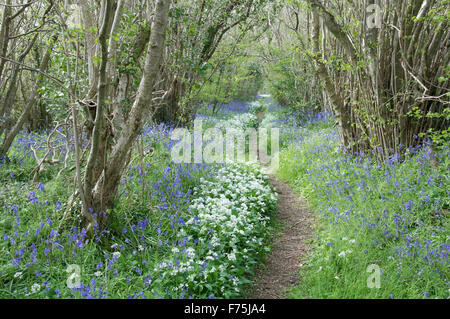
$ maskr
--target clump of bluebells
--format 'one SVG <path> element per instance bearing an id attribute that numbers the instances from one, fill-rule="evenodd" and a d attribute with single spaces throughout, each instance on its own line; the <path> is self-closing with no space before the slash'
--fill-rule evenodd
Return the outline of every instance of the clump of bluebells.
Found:
<path id="1" fill-rule="evenodd" d="M 220 118 L 222 119 L 239 114 L 243 114 L 248 113 L 249 109 L 249 103 L 237 100 L 229 102 L 215 105 L 209 104 L 199 106 L 196 116 L 208 116 L 214 119 Z"/>
<path id="2" fill-rule="evenodd" d="M 436 155 L 427 144 L 406 150 L 402 156 L 396 154 L 384 163 L 378 162 L 367 154 L 348 154 L 341 149 L 337 132 L 331 126 L 315 125 L 296 129 L 291 126 L 284 128 L 286 136 L 298 135 L 284 149 L 280 157 L 280 168 L 278 175 L 292 185 L 307 198 L 312 209 L 317 212 L 319 226 L 312 254 L 306 266 L 302 268 L 302 284 L 293 290 L 291 297 L 335 298 L 448 298 L 450 291 L 450 268 L 449 264 L 450 242 L 450 176 L 449 146 L 443 147 Z M 367 283 L 372 270 L 367 269 L 378 269 L 380 276 L 380 287 L 374 287 Z M 433 165 L 436 160 L 439 164 Z"/>

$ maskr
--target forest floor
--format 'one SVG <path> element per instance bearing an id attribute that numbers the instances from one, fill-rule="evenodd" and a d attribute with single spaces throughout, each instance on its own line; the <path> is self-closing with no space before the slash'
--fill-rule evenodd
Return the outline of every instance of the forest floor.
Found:
<path id="1" fill-rule="evenodd" d="M 270 180 L 279 195 L 278 206 L 278 213 L 277 218 L 281 225 L 281 230 L 276 234 L 272 244 L 272 252 L 265 258 L 264 266 L 257 270 L 255 277 L 255 284 L 249 297 L 256 299 L 281 299 L 285 298 L 286 292 L 293 286 L 298 285 L 300 279 L 299 275 L 299 271 L 310 250 L 310 245 L 313 234 L 313 214 L 307 209 L 305 201 L 299 195 L 295 193 L 291 187 L 274 176 L 274 174 L 270 174 Z"/>

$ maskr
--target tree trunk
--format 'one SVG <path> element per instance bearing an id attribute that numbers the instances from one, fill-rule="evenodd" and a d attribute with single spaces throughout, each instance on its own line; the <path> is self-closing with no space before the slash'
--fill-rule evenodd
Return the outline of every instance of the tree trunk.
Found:
<path id="1" fill-rule="evenodd" d="M 144 70 L 135 101 L 132 106 L 130 113 L 108 157 L 101 174 L 96 180 L 92 178 L 93 172 L 87 172 L 84 186 L 86 199 L 92 211 L 84 212 L 87 217 L 87 230 L 92 231 L 97 222 L 100 228 L 106 226 L 107 218 L 106 211 L 112 208 L 117 192 L 121 176 L 127 164 L 129 158 L 133 143 L 142 128 L 143 124 L 149 113 L 148 105 L 151 105 L 153 87 L 158 76 L 164 47 L 165 47 L 165 38 L 170 0 L 158 0 L 156 4 L 154 17 L 152 22 L 150 39 L 145 61 Z M 91 164 L 88 163 L 88 170 L 92 170 L 98 160 L 97 154 L 100 149 L 93 147 L 89 156 Z M 103 49 L 106 45 L 105 39 L 101 39 L 100 44 Z M 107 77 L 100 71 L 100 79 Z M 103 115 L 97 108 L 97 116 Z M 102 52 L 102 60 L 106 58 Z M 99 88 L 99 97 L 101 89 L 100 83 Z M 103 165 L 100 162 L 96 165 Z M 102 99 L 106 98 L 102 95 Z"/>
<path id="2" fill-rule="evenodd" d="M 2 22 L 0 32 L 0 55 L 4 57 L 6 57 L 9 40 L 9 34 L 11 18 L 10 16 L 11 14 L 11 0 L 7 0 L 3 11 Z M 0 85 L 2 82 L 2 76 L 6 60 L 2 59 L 0 59 Z M 0 116 L 2 115 L 1 113 Z"/>
<path id="3" fill-rule="evenodd" d="M 95 35 L 96 25 L 92 14 L 92 10 L 87 0 L 80 0 L 79 5 L 80 5 L 83 19 L 83 23 L 85 27 L 86 47 L 88 63 L 89 84 L 90 86 L 89 91 L 87 95 L 87 99 L 92 99 L 97 92 L 98 78 L 98 69 L 95 63 L 97 46 L 96 41 Z"/>

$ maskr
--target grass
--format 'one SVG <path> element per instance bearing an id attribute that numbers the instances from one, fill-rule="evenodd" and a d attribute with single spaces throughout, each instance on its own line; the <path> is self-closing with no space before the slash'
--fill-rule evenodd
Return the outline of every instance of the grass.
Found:
<path id="1" fill-rule="evenodd" d="M 278 177 L 292 185 L 294 189 L 306 198 L 312 210 L 317 214 L 316 237 L 313 245 L 314 251 L 301 271 L 302 282 L 287 295 L 292 298 L 448 298 L 450 294 L 449 285 L 450 271 L 448 255 L 450 251 L 450 218 L 449 214 L 450 198 L 449 175 L 450 163 L 448 146 L 437 154 L 438 167 L 434 168 L 431 164 L 434 155 L 427 146 L 412 150 L 404 157 L 394 157 L 386 163 L 378 163 L 367 156 L 346 153 L 341 150 L 338 137 L 330 121 L 297 128 L 297 134 L 292 134 L 292 125 L 284 132 L 286 140 L 295 135 L 281 153 Z M 376 278 L 379 273 L 379 286 Z"/>

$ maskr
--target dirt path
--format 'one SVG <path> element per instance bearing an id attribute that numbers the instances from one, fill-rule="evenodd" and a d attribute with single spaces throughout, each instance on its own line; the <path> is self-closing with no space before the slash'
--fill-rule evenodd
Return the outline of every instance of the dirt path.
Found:
<path id="1" fill-rule="evenodd" d="M 313 214 L 307 210 L 304 201 L 298 195 L 294 193 L 291 187 L 278 179 L 271 174 L 270 178 L 272 185 L 274 185 L 279 196 L 278 206 L 279 210 L 277 217 L 281 224 L 282 228 L 281 233 L 274 238 L 271 254 L 266 257 L 264 268 L 257 271 L 255 285 L 250 295 L 250 298 L 261 299 L 281 299 L 285 298 L 284 294 L 289 288 L 298 283 L 299 279 L 299 269 L 310 248 L 309 240 L 313 237 Z"/>

